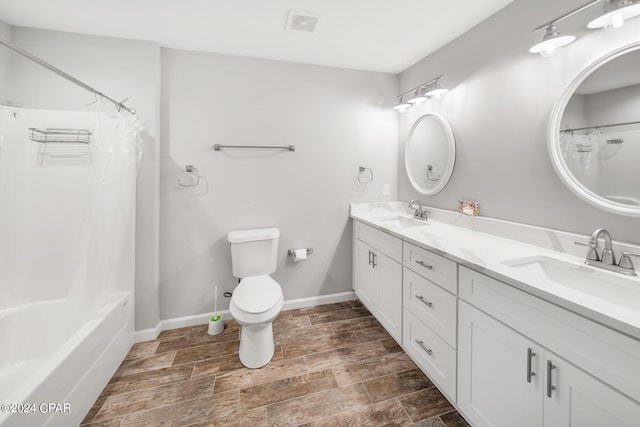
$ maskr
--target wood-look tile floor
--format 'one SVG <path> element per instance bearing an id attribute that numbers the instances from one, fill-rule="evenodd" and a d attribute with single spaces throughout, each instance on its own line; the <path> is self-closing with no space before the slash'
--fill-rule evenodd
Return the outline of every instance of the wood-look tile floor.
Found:
<path id="1" fill-rule="evenodd" d="M 224 332 L 216 336 L 209 336 L 204 325 L 165 331 L 154 341 L 135 344 L 84 420 L 83 425 L 95 427 L 155 426 L 369 426 L 461 427 L 469 426 L 383 328 L 357 300 L 283 312 L 273 323 L 276 350 L 273 359 L 267 366 L 254 370 L 243 367 L 238 358 L 240 327 L 233 321 L 226 321 Z"/>

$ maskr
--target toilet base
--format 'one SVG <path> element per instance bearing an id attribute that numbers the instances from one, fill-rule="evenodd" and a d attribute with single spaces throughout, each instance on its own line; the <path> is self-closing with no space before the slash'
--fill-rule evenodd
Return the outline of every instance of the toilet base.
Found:
<path id="1" fill-rule="evenodd" d="M 249 326 L 242 326 L 241 331 L 239 355 L 240 360 L 243 365 L 248 368 L 254 369 L 263 367 L 270 362 L 274 354 L 275 347 L 273 333 L 272 322 Z"/>

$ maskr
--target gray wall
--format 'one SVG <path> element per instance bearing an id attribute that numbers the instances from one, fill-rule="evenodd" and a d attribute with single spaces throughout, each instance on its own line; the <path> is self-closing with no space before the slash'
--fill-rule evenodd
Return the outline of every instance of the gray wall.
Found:
<path id="1" fill-rule="evenodd" d="M 155 327 L 159 319 L 158 260 L 158 152 L 157 148 L 159 115 L 160 81 L 160 48 L 155 43 L 17 27 L 12 27 L 12 42 L 117 100 L 131 97 L 127 104 L 137 108 L 139 119 L 146 129 L 143 141 L 144 154 L 138 179 L 136 249 L 136 330 Z M 16 54 L 11 55 L 11 84 L 8 98 L 29 108 L 78 110 L 93 111 L 96 106 L 85 106 L 95 100 L 94 96 L 64 79 Z"/>
<path id="2" fill-rule="evenodd" d="M 0 45 L 0 103 L 4 102 L 8 100 L 8 93 L 10 70 L 10 59 L 11 55 L 9 49 L 8 49 Z M 11 26 L 0 20 L 0 37 L 11 42 Z"/>
<path id="3" fill-rule="evenodd" d="M 527 52 L 542 34 L 531 34 L 531 29 L 583 3 L 579 0 L 557 2 L 552 0 L 519 0 L 404 72 L 400 76 L 400 90 L 407 90 L 440 74 L 445 73 L 444 84 L 453 88 L 446 96 L 399 115 L 399 198 L 406 201 L 416 197 L 432 206 L 454 210 L 458 199 L 474 200 L 480 202 L 481 215 L 587 234 L 599 227 L 607 227 L 617 240 L 640 243 L 640 220 L 607 213 L 585 203 L 564 186 L 552 168 L 547 150 L 547 126 L 554 103 L 572 79 L 586 66 L 609 51 L 637 41 L 640 30 L 640 19 L 629 21 L 618 31 L 589 31 L 584 27 L 597 8 L 567 20 L 559 29 L 581 36 L 577 41 L 548 59 Z M 405 174 L 403 160 L 406 136 L 411 125 L 420 115 L 430 111 L 443 113 L 452 124 L 458 149 L 455 169 L 449 185 L 439 194 L 431 197 L 422 196 L 412 188 Z"/>
<path id="4" fill-rule="evenodd" d="M 397 92 L 397 77 L 393 75 L 231 56 L 163 49 L 162 61 L 163 89 L 162 110 L 160 263 L 161 267 L 161 317 L 165 319 L 213 311 L 213 287 L 218 284 L 220 293 L 233 290 L 237 282 L 232 276 L 230 253 L 225 236 L 232 230 L 278 226 L 281 231 L 277 270 L 273 277 L 281 284 L 286 300 L 343 292 L 351 290 L 351 227 L 349 221 L 349 202 L 397 199 L 397 121 L 395 111 L 389 108 Z M 214 143 L 233 145 L 296 145 L 296 152 L 212 151 Z M 178 188 L 177 180 L 188 163 L 199 168 L 201 183 L 197 188 Z M 314 253 L 306 261 L 295 263 L 286 254 L 288 248 L 313 247 Z M 355 183 L 359 165 L 372 168 L 376 177 L 373 183 L 365 185 Z M 391 195 L 385 198 L 381 195 L 383 183 L 390 183 Z M 227 308 L 228 300 L 224 299 L 219 308 Z"/>

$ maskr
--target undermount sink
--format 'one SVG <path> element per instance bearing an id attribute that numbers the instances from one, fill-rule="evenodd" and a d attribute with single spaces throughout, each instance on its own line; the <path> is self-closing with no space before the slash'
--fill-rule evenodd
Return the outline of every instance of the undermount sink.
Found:
<path id="1" fill-rule="evenodd" d="M 564 261 L 544 256 L 535 256 L 502 261 L 503 264 L 525 273 L 532 279 L 541 276 L 545 279 L 555 284 L 581 292 L 623 306 L 636 310 L 640 310 L 640 281 L 620 274 L 604 271 L 584 265 Z"/>
<path id="2" fill-rule="evenodd" d="M 429 224 L 423 220 L 415 219 L 407 215 L 391 215 L 389 216 L 375 217 L 374 220 L 380 223 L 380 225 L 384 227 L 393 229 L 398 228 L 404 228 L 422 226 Z"/>

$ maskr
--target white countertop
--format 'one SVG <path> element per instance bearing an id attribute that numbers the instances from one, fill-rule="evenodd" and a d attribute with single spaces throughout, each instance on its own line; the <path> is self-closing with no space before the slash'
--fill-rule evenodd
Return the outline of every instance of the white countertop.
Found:
<path id="1" fill-rule="evenodd" d="M 584 265 L 584 258 L 569 254 L 491 234 L 470 229 L 431 219 L 423 225 L 404 228 L 390 228 L 377 218 L 390 215 L 391 211 L 375 209 L 380 204 L 351 204 L 351 217 L 406 241 L 436 253 L 467 267 L 506 283 L 514 287 L 602 324 L 636 339 L 640 339 L 640 278 L 627 276 Z M 586 292 L 570 287 L 561 286 L 547 278 L 545 274 L 531 269 L 519 269 L 508 265 L 508 261 L 527 257 L 545 257 L 571 264 L 575 268 L 613 282 L 624 280 L 622 284 L 615 283 L 611 292 L 592 291 Z M 385 206 L 394 206 L 398 214 L 407 214 L 405 203 L 390 203 Z"/>

